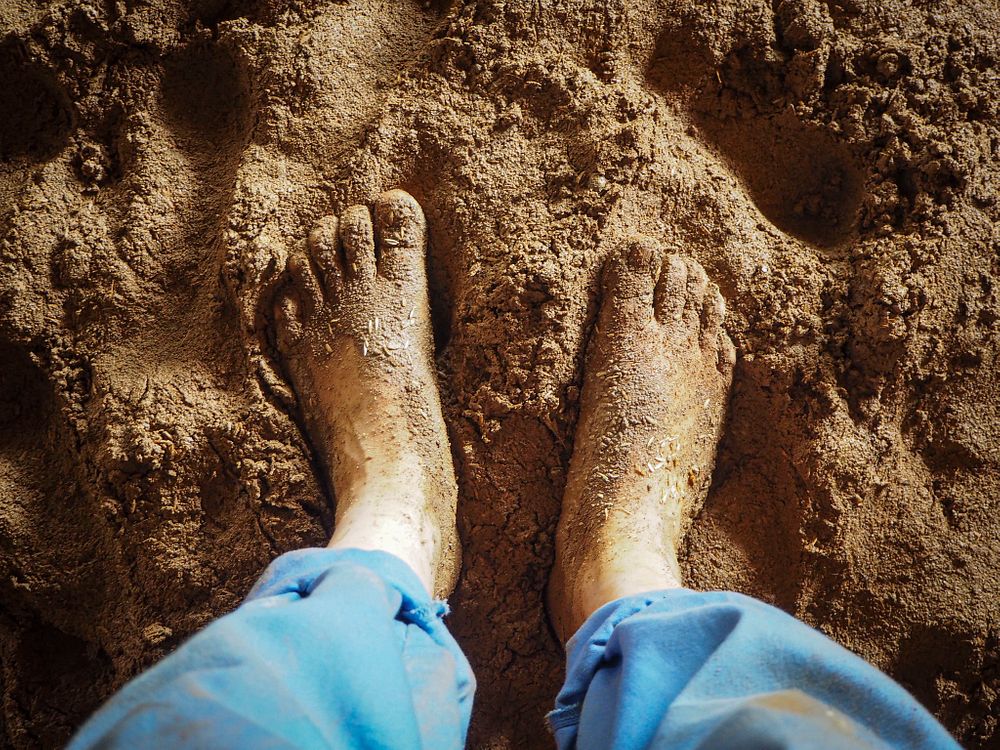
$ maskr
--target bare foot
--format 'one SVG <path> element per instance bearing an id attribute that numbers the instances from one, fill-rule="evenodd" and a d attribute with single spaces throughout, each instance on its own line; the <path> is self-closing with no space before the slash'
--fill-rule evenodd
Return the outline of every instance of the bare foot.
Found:
<path id="1" fill-rule="evenodd" d="M 351 206 L 338 218 L 324 217 L 309 235 L 305 254 L 291 256 L 288 265 L 292 282 L 277 299 L 276 312 L 278 347 L 301 403 L 307 427 L 336 496 L 335 530 L 329 546 L 391 551 L 411 565 L 431 592 L 442 597 L 453 589 L 461 563 L 455 520 L 457 489 L 434 368 L 432 334 L 425 267 L 426 227 L 422 209 L 409 194 L 395 189 L 379 196 L 374 206 L 374 221 L 366 206 Z"/>
<path id="2" fill-rule="evenodd" d="M 682 585 L 676 547 L 703 503 L 709 483 L 735 359 L 735 348 L 721 327 L 725 309 L 721 294 L 696 261 L 675 255 L 664 256 L 655 241 L 636 237 L 610 260 L 604 271 L 602 305 L 588 354 L 576 439 L 556 539 L 556 561 L 549 587 L 549 604 L 554 624 L 564 643 L 596 608 L 623 596 Z"/>

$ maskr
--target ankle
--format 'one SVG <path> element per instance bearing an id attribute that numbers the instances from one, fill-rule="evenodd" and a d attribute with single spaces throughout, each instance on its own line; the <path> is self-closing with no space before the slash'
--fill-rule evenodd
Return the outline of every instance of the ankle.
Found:
<path id="1" fill-rule="evenodd" d="M 381 514 L 355 506 L 350 508 L 339 518 L 327 547 L 331 549 L 357 549 L 386 552 L 400 559 L 410 567 L 431 594 L 435 591 L 435 552 L 441 543 L 440 534 L 427 519 L 409 515 Z"/>
<path id="2" fill-rule="evenodd" d="M 588 617 L 594 612 L 609 603 L 620 599 L 653 591 L 682 587 L 683 583 L 676 559 L 644 550 L 614 556 L 610 559 L 602 560 L 596 565 L 592 574 L 580 578 L 581 585 L 578 597 L 578 609 Z"/>
<path id="3" fill-rule="evenodd" d="M 645 549 L 631 550 L 613 550 L 603 555 L 599 554 L 574 566 L 572 576 L 559 560 L 551 582 L 550 605 L 557 632 L 564 643 L 601 607 L 623 598 L 650 592 L 683 587 L 682 579 L 675 555 L 658 553 Z"/>

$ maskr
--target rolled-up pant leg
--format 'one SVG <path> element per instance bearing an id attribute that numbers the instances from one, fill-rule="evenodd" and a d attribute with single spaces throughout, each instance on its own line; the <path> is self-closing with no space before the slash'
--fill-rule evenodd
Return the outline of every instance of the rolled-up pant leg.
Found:
<path id="1" fill-rule="evenodd" d="M 568 675 L 549 719 L 560 750 L 667 748 L 705 750 L 887 748 L 959 750 L 953 739 L 904 689 L 870 665 L 810 627 L 775 608 L 740 594 L 720 592 L 702 593 L 681 589 L 625 598 L 609 604 L 594 613 L 567 645 Z"/>
<path id="2" fill-rule="evenodd" d="M 285 554 L 274 561 L 239 608 L 209 625 L 161 662 L 129 683 L 89 720 L 70 743 L 72 750 L 87 748 L 462 748 L 468 727 L 475 684 L 469 664 L 442 622 L 447 606 L 432 599 L 408 565 L 390 554 L 357 550 L 306 549 Z"/>

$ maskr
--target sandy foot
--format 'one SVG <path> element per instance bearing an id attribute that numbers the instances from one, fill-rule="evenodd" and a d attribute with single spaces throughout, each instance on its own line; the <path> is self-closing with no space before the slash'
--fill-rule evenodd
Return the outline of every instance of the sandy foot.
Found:
<path id="1" fill-rule="evenodd" d="M 277 344 L 301 403 L 307 427 L 337 499 L 335 530 L 329 546 L 388 550 L 408 561 L 435 596 L 447 595 L 454 586 L 461 561 L 455 522 L 457 488 L 433 363 L 433 346 L 425 267 L 426 227 L 422 209 L 408 193 L 395 190 L 380 195 L 371 214 L 366 206 L 351 206 L 339 217 L 325 216 L 309 235 L 305 254 L 293 255 L 288 262 L 291 282 L 276 300 Z"/>
<path id="2" fill-rule="evenodd" d="M 681 585 L 676 546 L 703 502 L 709 484 L 735 360 L 735 348 L 721 327 L 726 307 L 720 293 L 695 260 L 675 255 L 664 255 L 655 241 L 636 237 L 609 261 L 604 273 L 602 306 L 588 352 L 579 423 L 556 541 L 556 562 L 549 588 L 549 602 L 554 625 L 565 642 L 594 609 L 621 596 Z"/>

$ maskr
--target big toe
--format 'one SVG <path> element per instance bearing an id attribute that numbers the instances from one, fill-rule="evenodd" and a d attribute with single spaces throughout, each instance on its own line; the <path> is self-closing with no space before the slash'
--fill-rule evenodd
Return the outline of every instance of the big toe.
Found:
<path id="1" fill-rule="evenodd" d="M 658 242 L 648 237 L 638 236 L 628 241 L 607 260 L 603 275 L 603 287 L 605 298 L 605 308 L 614 309 L 627 306 L 633 315 L 640 311 L 636 308 L 648 309 L 649 316 L 652 317 L 654 289 L 662 261 L 662 252 Z"/>
<path id="2" fill-rule="evenodd" d="M 384 277 L 400 281 L 422 281 L 425 277 L 426 221 L 420 205 L 410 194 L 402 190 L 396 189 L 382 193 L 376 200 L 374 209 L 376 245 L 378 249 L 378 273 Z"/>

